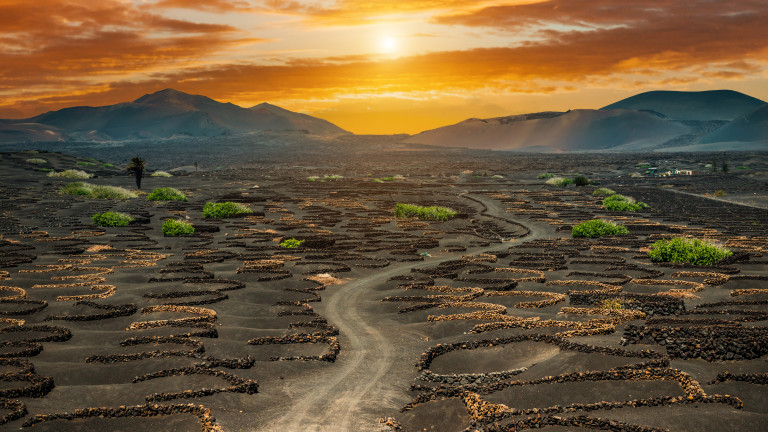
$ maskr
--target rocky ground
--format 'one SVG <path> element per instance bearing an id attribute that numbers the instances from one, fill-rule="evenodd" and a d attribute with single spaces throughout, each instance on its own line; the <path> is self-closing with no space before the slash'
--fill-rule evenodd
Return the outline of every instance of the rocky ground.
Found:
<path id="1" fill-rule="evenodd" d="M 759 196 L 766 192 L 766 155 L 742 155 L 751 170 L 691 178 L 627 179 L 639 156 L 541 156 L 400 149 L 371 159 L 371 152 L 280 156 L 280 160 L 243 160 L 241 166 L 144 178 L 143 191 L 168 185 L 187 192 L 188 202 L 151 202 L 142 197 L 120 201 L 63 195 L 58 191 L 70 180 L 49 178 L 42 169 L 82 169 L 95 175 L 89 183 L 134 187 L 122 168 L 59 153 L 0 153 L 0 286 L 0 363 L 4 373 L 0 390 L 0 428 L 6 430 L 331 431 L 491 431 L 554 430 L 680 431 L 763 430 L 767 413 L 768 355 L 768 212 Z M 652 263 L 645 252 L 654 240 L 682 235 L 709 239 L 725 244 L 736 253 L 719 265 L 704 267 Z M 570 238 L 571 225 L 597 217 L 625 223 L 631 234 L 594 240 Z M 451 207 L 460 213 L 456 220 L 437 222 L 393 218 L 395 202 Z M 650 210 L 639 213 L 607 212 L 591 192 L 601 185 L 649 203 Z M 208 201 L 236 201 L 250 206 L 252 215 L 226 219 L 203 218 L 202 207 Z M 537 178 L 541 172 L 585 174 L 599 185 L 558 189 Z M 100 228 L 91 224 L 90 215 L 107 210 L 126 212 L 138 219 L 131 227 Z M 189 220 L 197 231 L 190 237 L 163 237 L 159 226 L 168 218 Z M 706 195 L 719 189 L 756 200 L 735 202 Z M 278 244 L 287 237 L 305 240 L 299 248 L 285 249 Z M 320 181 L 333 173 L 344 178 Z"/>

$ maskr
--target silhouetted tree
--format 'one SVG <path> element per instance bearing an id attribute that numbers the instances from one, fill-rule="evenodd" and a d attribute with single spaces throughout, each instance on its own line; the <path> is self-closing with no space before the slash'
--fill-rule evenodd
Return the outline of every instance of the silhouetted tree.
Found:
<path id="1" fill-rule="evenodd" d="M 131 159 L 126 169 L 129 173 L 129 175 L 134 175 L 136 180 L 137 189 L 141 189 L 141 183 L 145 166 L 145 161 L 141 158 L 137 156 Z"/>
<path id="2" fill-rule="evenodd" d="M 712 160 L 712 170 L 713 172 L 717 172 L 718 170 L 718 162 L 716 157 L 713 157 Z"/>
<path id="3" fill-rule="evenodd" d="M 724 155 L 723 154 L 721 161 L 722 171 L 723 173 L 727 173 L 729 170 L 728 162 L 727 161 L 727 157 Z"/>

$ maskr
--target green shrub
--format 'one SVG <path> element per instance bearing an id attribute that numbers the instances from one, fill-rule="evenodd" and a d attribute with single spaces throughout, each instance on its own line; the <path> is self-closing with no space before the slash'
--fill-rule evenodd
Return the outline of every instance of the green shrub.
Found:
<path id="1" fill-rule="evenodd" d="M 111 163 L 103 163 L 102 162 L 101 167 L 108 168 L 113 168 L 115 165 Z"/>
<path id="2" fill-rule="evenodd" d="M 254 212 L 242 203 L 227 202 L 217 203 L 207 202 L 203 208 L 203 216 L 206 218 L 226 218 L 234 215 L 251 214 Z"/>
<path id="3" fill-rule="evenodd" d="M 676 238 L 668 240 L 659 240 L 652 244 L 648 254 L 652 261 L 659 262 L 665 262 L 688 263 L 695 265 L 712 265 L 725 258 L 732 255 L 732 252 L 724 247 L 697 239 L 683 238 Z"/>
<path id="4" fill-rule="evenodd" d="M 382 177 L 379 179 L 377 180 L 386 181 L 396 181 L 403 180 L 407 179 L 403 176 L 398 174 L 398 175 Z"/>
<path id="5" fill-rule="evenodd" d="M 93 177 L 93 175 L 85 172 L 81 170 L 67 170 L 60 172 L 49 172 L 48 177 L 58 178 L 79 179 L 88 179 Z"/>
<path id="6" fill-rule="evenodd" d="M 97 225 L 105 227 L 127 226 L 136 219 L 127 214 L 116 212 L 109 211 L 104 213 L 98 214 L 100 213 L 94 214 L 91 218 L 92 222 Z"/>
<path id="7" fill-rule="evenodd" d="M 495 179 L 504 179 L 504 176 L 500 175 L 496 174 L 498 175 L 493 175 L 492 178 Z"/>
<path id="8" fill-rule="evenodd" d="M 562 177 L 550 177 L 545 183 L 549 185 L 552 185 L 560 187 L 565 187 L 574 182 L 571 179 Z"/>
<path id="9" fill-rule="evenodd" d="M 555 177 L 555 174 L 547 173 L 543 173 L 538 176 L 539 179 L 547 179 Z"/>
<path id="10" fill-rule="evenodd" d="M 627 228 L 623 225 L 617 224 L 607 221 L 595 219 L 576 225 L 572 228 L 572 237 L 579 237 L 596 238 L 604 236 L 613 235 L 628 234 L 629 232 Z"/>
<path id="11" fill-rule="evenodd" d="M 401 203 L 397 203 L 395 207 L 395 217 L 416 217 L 423 220 L 446 221 L 455 217 L 458 213 L 450 209 L 444 207 L 434 206 L 425 207 L 421 206 Z"/>
<path id="12" fill-rule="evenodd" d="M 164 171 L 156 171 L 151 174 L 152 177 L 159 177 L 168 178 L 173 177 L 172 174 L 169 173 Z"/>
<path id="13" fill-rule="evenodd" d="M 746 166 L 737 166 L 736 169 L 741 170 L 749 170 L 750 168 Z"/>
<path id="14" fill-rule="evenodd" d="M 161 227 L 162 233 L 166 236 L 181 236 L 192 235 L 194 232 L 194 227 L 188 222 L 180 220 L 169 219 L 164 222 Z"/>
<path id="15" fill-rule="evenodd" d="M 320 180 L 320 177 L 316 176 L 310 176 L 306 179 L 311 182 L 312 182 Z"/>
<path id="16" fill-rule="evenodd" d="M 323 180 L 328 180 L 326 181 L 335 180 L 339 180 L 344 178 L 343 176 L 339 175 L 331 174 L 333 175 L 325 175 L 323 178 Z"/>
<path id="17" fill-rule="evenodd" d="M 577 186 L 586 186 L 590 184 L 591 184 L 590 180 L 583 176 L 578 176 L 573 179 L 573 183 Z"/>
<path id="18" fill-rule="evenodd" d="M 723 197 L 727 196 L 727 193 L 725 191 L 721 190 L 717 190 L 714 194 L 715 197 Z"/>
<path id="19" fill-rule="evenodd" d="M 61 190 L 62 193 L 69 195 L 90 195 L 93 191 L 93 185 L 87 183 L 79 182 L 72 182 L 64 186 Z"/>
<path id="20" fill-rule="evenodd" d="M 147 200 L 152 201 L 187 201 L 187 197 L 184 193 L 177 189 L 168 187 L 155 188 L 147 197 Z"/>
<path id="21" fill-rule="evenodd" d="M 54 172 L 54 169 L 50 168 L 39 168 L 38 171 L 42 172 L 51 173 L 49 172 Z"/>
<path id="22" fill-rule="evenodd" d="M 28 158 L 30 159 L 26 159 L 27 164 L 28 163 L 35 164 L 42 164 L 47 163 L 47 160 L 40 158 Z"/>
<path id="23" fill-rule="evenodd" d="M 648 205 L 642 202 L 637 202 L 633 199 L 619 194 L 615 194 L 605 198 L 602 203 L 607 210 L 616 211 L 627 211 L 636 212 L 648 208 Z"/>
<path id="24" fill-rule="evenodd" d="M 78 161 L 77 164 L 78 165 L 92 167 L 97 165 L 96 163 L 92 162 L 82 161 Z"/>
<path id="25" fill-rule="evenodd" d="M 128 199 L 135 198 L 139 195 L 133 192 L 123 188 L 112 186 L 99 186 L 88 183 L 80 182 L 72 182 L 64 186 L 61 191 L 62 193 L 70 195 L 83 195 L 98 199 Z"/>
<path id="26" fill-rule="evenodd" d="M 305 241 L 304 239 L 300 240 L 293 238 L 283 240 L 279 245 L 283 248 L 291 249 L 300 247 Z"/>
<path id="27" fill-rule="evenodd" d="M 611 189 L 607 188 L 598 188 L 594 190 L 592 195 L 595 196 L 607 196 L 616 194 L 616 192 Z"/>

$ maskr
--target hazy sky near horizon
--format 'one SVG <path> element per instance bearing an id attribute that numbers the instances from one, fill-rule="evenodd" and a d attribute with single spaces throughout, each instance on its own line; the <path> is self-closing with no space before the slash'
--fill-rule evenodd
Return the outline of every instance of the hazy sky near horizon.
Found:
<path id="1" fill-rule="evenodd" d="M 600 107 L 642 91 L 733 89 L 768 101 L 768 0 L 548 0 L 487 1 L 437 0 L 293 0 L 0 0 L 0 118 L 21 118 L 68 106 L 115 104 L 169 87 L 248 107 L 267 101 L 288 109 L 322 117 L 354 133 L 413 133 L 475 117 L 492 117 L 540 111 Z"/>

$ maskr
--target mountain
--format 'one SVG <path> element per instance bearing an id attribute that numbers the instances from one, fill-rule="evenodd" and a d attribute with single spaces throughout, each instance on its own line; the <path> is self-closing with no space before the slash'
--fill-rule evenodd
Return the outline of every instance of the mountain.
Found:
<path id="1" fill-rule="evenodd" d="M 260 106 L 248 109 L 229 103 L 221 103 L 202 95 L 192 95 L 171 89 L 167 89 L 155 93 L 144 95 L 134 101 L 99 107 L 86 106 L 67 108 L 42 114 L 16 123 L 29 123 L 42 125 L 63 131 L 59 139 L 65 139 L 67 133 L 77 136 L 89 134 L 115 140 L 153 138 L 165 138 L 179 135 L 206 137 L 272 130 L 298 130 L 317 135 L 340 135 L 349 133 L 324 120 L 286 110 L 269 104 L 267 109 Z"/>
<path id="2" fill-rule="evenodd" d="M 463 147 L 481 149 L 531 151 L 564 151 L 619 150 L 636 151 L 654 148 L 673 138 L 693 132 L 694 128 L 680 122 L 672 121 L 657 113 L 645 111 L 617 110 L 574 110 L 563 113 L 550 112 L 486 119 L 470 119 L 457 124 L 426 131 L 409 138 L 406 142 L 449 147 Z"/>
<path id="3" fill-rule="evenodd" d="M 617 109 L 632 110 L 649 110 L 657 112 L 675 120 L 695 120 L 699 121 L 718 120 L 732 120 L 756 109 L 765 104 L 765 101 L 732 90 L 716 90 L 712 91 L 691 92 L 675 91 L 652 91 L 639 94 L 622 100 L 602 108 L 602 110 L 613 110 Z"/>
<path id="4" fill-rule="evenodd" d="M 724 126 L 708 134 L 701 138 L 701 143 L 713 143 L 722 142 L 726 143 L 737 142 L 762 142 L 768 150 L 768 104 L 764 104 L 759 108 L 747 114 L 741 116 Z"/>
<path id="5" fill-rule="evenodd" d="M 302 130 L 308 130 L 317 135 L 339 135 L 349 133 L 330 122 L 305 114 L 293 112 L 277 106 L 267 103 L 262 103 L 249 109 L 259 114 L 269 129 Z"/>

